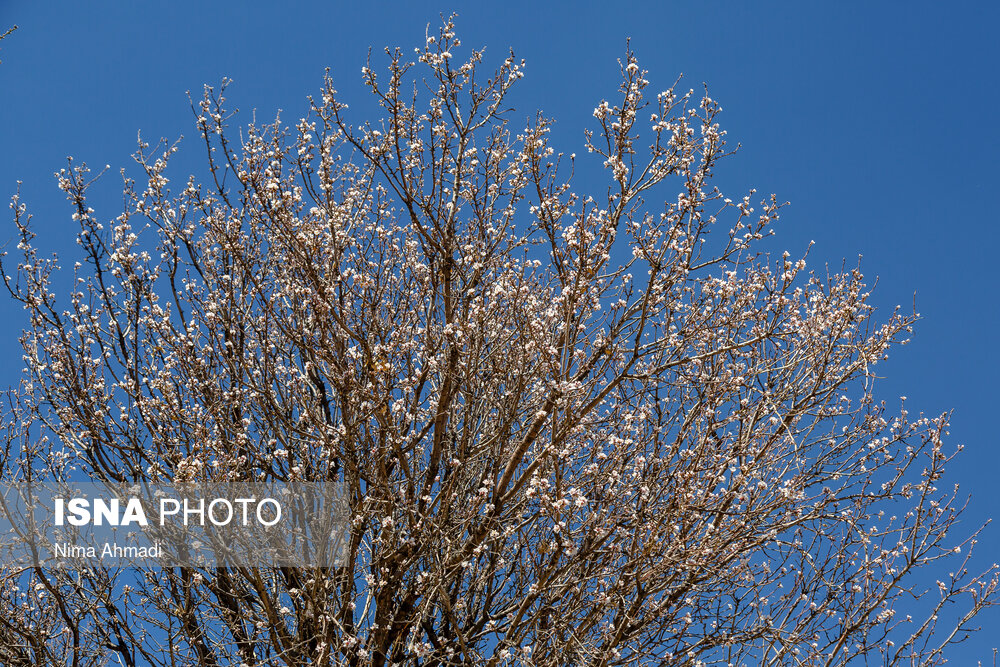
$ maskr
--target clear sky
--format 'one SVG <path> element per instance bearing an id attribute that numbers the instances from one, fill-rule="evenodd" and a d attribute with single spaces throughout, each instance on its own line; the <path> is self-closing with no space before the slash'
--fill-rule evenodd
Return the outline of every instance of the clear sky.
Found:
<path id="1" fill-rule="evenodd" d="M 999 236 L 995 203 L 1000 177 L 1000 91 L 998 87 L 1000 3 L 631 2 L 618 9 L 610 2 L 413 2 L 255 1 L 85 2 L 0 0 L 0 32 L 17 23 L 21 29 L 0 44 L 0 195 L 11 195 L 19 179 L 43 246 L 69 257 L 75 248 L 70 210 L 51 177 L 69 154 L 94 166 L 129 167 L 138 129 L 148 139 L 186 137 L 174 167 L 196 170 L 202 155 L 185 92 L 230 76 L 232 103 L 266 121 L 281 107 L 290 121 L 305 112 L 305 95 L 318 91 L 324 67 L 329 67 L 346 101 L 361 94 L 360 71 L 370 46 L 377 57 L 384 45 L 415 47 L 440 14 L 458 11 L 458 33 L 466 45 L 486 45 L 488 58 L 502 59 L 509 47 L 529 63 L 516 103 L 526 118 L 538 107 L 558 121 L 556 137 L 562 151 L 580 152 L 595 103 L 615 92 L 618 63 L 628 35 L 655 88 L 666 88 L 683 71 L 687 88 L 705 84 L 724 109 L 720 123 L 743 149 L 721 169 L 719 183 L 731 194 L 753 187 L 792 202 L 783 216 L 778 243 L 797 255 L 812 238 L 811 266 L 853 264 L 860 253 L 865 274 L 878 280 L 876 302 L 886 308 L 915 301 L 922 317 L 911 345 L 897 349 L 878 392 L 893 404 L 906 394 L 910 413 L 954 410 L 950 441 L 967 445 L 950 473 L 974 498 L 965 528 L 999 513 L 995 477 L 1000 458 L 995 428 L 998 318 L 995 262 Z M 20 309 L 1 300 L 0 386 L 16 383 L 21 363 L 16 338 L 24 322 Z M 984 632 L 950 654 L 957 665 L 991 664 L 1000 612 L 983 615 Z M 1000 525 L 989 527 L 979 549 L 982 563 L 1000 560 Z M 0 231 L 0 244 L 14 237 L 9 220 Z M 114 172 L 105 177 L 109 194 L 119 183 Z"/>

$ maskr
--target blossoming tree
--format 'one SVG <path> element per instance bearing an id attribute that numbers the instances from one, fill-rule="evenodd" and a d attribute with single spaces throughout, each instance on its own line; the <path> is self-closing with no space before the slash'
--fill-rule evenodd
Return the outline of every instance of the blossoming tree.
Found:
<path id="1" fill-rule="evenodd" d="M 479 50 L 463 58 L 450 20 L 420 48 L 416 64 L 391 51 L 386 72 L 363 68 L 364 82 L 385 114 L 378 123 L 353 120 L 328 78 L 307 117 L 295 124 L 250 125 L 234 140 L 221 86 L 192 105 L 207 151 L 206 179 L 172 182 L 166 174 L 176 146 L 139 144 L 140 180 L 124 179 L 124 207 L 111 219 L 88 205 L 89 170 L 72 163 L 57 175 L 79 227 L 80 255 L 68 284 L 53 259 L 39 252 L 23 202 L 11 204 L 21 243 L 4 261 L 5 285 L 27 310 L 24 381 L 10 396 L 3 481 L 78 471 L 99 480 L 340 480 L 351 512 L 347 557 L 334 569 L 5 570 L 0 605 L 0 662 L 6 665 L 619 665 L 938 664 L 995 596 L 997 571 L 970 572 L 971 537 L 950 534 L 963 506 L 956 487 L 944 485 L 946 419 L 889 412 L 873 395 L 874 366 L 910 334 L 914 316 L 897 310 L 877 320 L 860 272 L 808 271 L 804 258 L 772 257 L 763 248 L 782 207 L 776 199 L 726 198 L 710 181 L 728 151 L 715 100 L 670 88 L 655 95 L 631 51 L 622 62 L 620 91 L 593 111 L 596 123 L 581 157 L 557 153 L 544 117 L 515 127 L 506 102 L 524 67 L 513 55 L 484 76 Z M 585 195 L 571 185 L 574 165 L 595 160 L 606 167 L 607 186 Z"/>

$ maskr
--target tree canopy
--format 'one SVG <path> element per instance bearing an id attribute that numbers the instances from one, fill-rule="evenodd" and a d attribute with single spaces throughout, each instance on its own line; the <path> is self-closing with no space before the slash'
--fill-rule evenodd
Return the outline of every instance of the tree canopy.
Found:
<path id="1" fill-rule="evenodd" d="M 168 166 L 179 145 L 139 143 L 136 179 L 123 172 L 123 207 L 110 217 L 90 206 L 90 170 L 72 162 L 57 175 L 78 227 L 79 255 L 65 267 L 39 250 L 26 205 L 15 196 L 12 207 L 20 243 L 2 262 L 6 287 L 27 310 L 23 383 L 10 396 L 2 481 L 83 474 L 121 482 L 211 480 L 338 480 L 350 505 L 349 554 L 338 568 L 11 570 L 2 571 L 0 662 L 9 665 L 587 665 L 938 664 L 996 595 L 996 569 L 970 573 L 973 535 L 950 535 L 964 505 L 957 489 L 940 481 L 955 452 L 944 445 L 948 419 L 893 411 L 875 398 L 875 366 L 910 335 L 916 313 L 876 313 L 860 269 L 808 269 L 806 258 L 765 252 L 782 206 L 776 197 L 726 196 L 711 183 L 717 164 L 730 153 L 716 100 L 674 86 L 655 93 L 631 50 L 622 59 L 619 91 L 598 105 L 581 155 L 557 152 L 545 116 L 519 126 L 507 100 L 525 65 L 512 54 L 485 74 L 482 51 L 462 48 L 450 19 L 419 48 L 415 63 L 390 50 L 384 72 L 369 62 L 361 76 L 383 113 L 380 121 L 355 119 L 328 77 L 302 120 L 233 127 L 222 84 L 192 103 L 208 162 L 202 178 L 176 179 Z M 606 185 L 578 193 L 572 172 L 586 161 L 606 168 Z"/>

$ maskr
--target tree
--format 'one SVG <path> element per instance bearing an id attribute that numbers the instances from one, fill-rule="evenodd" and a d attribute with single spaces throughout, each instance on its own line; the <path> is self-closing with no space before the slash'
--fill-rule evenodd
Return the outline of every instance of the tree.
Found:
<path id="1" fill-rule="evenodd" d="M 386 117 L 354 125 L 329 76 L 301 122 L 250 126 L 234 141 L 223 86 L 192 104 L 209 159 L 206 184 L 192 176 L 172 191 L 166 173 L 177 145 L 139 146 L 140 182 L 124 177 L 124 210 L 104 223 L 88 202 L 88 168 L 71 164 L 57 175 L 78 224 L 81 252 L 69 291 L 57 297 L 58 263 L 38 252 L 25 205 L 13 198 L 19 257 L 4 264 L 6 287 L 28 310 L 24 381 L 11 398 L 4 481 L 80 469 L 95 480 L 342 479 L 351 511 L 349 556 L 337 569 L 8 570 L 0 620 L 3 664 L 386 665 L 578 665 L 939 664 L 948 645 L 965 637 L 976 614 L 996 600 L 996 569 L 970 574 L 971 538 L 948 537 L 963 507 L 956 487 L 938 489 L 947 462 L 946 418 L 892 414 L 874 395 L 875 365 L 909 336 L 916 315 L 896 310 L 878 322 L 860 270 L 807 272 L 805 258 L 772 258 L 764 249 L 782 207 L 773 196 L 755 207 L 752 193 L 733 202 L 710 184 L 714 169 L 729 152 L 714 100 L 670 88 L 654 96 L 631 50 L 623 60 L 617 102 L 600 102 L 581 162 L 604 161 L 608 189 L 585 196 L 570 188 L 577 157 L 554 152 L 544 116 L 517 128 L 505 101 L 524 67 L 512 54 L 487 78 L 475 49 L 464 60 L 450 19 L 410 63 L 393 50 L 385 74 L 364 67 L 363 80 Z"/>

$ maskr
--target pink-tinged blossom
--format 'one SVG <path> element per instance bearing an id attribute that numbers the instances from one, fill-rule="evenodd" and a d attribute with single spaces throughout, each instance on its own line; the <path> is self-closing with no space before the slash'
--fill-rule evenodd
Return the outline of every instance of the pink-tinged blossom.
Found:
<path id="1" fill-rule="evenodd" d="M 176 664 L 515 665 L 778 664 L 937 663 L 960 627 L 996 599 L 996 567 L 971 574 L 972 540 L 950 536 L 964 504 L 944 481 L 946 418 L 893 413 L 875 398 L 876 364 L 909 336 L 917 315 L 898 309 L 877 317 L 861 270 L 807 270 L 805 253 L 765 253 L 783 206 L 775 196 L 725 196 L 711 182 L 719 161 L 731 153 L 716 100 L 672 87 L 655 95 L 631 50 L 623 58 L 619 91 L 597 105 L 581 158 L 552 144 L 549 119 L 508 113 L 510 88 L 523 76 L 524 63 L 510 54 L 487 76 L 482 51 L 462 48 L 449 19 L 416 50 L 416 64 L 389 50 L 387 68 L 366 62 L 361 79 L 383 114 L 379 121 L 351 115 L 328 77 L 302 120 L 232 127 L 223 84 L 192 104 L 209 163 L 203 180 L 166 175 L 177 146 L 138 144 L 138 177 L 124 180 L 124 209 L 107 216 L 88 205 L 89 169 L 73 161 L 55 175 L 79 232 L 71 292 L 64 292 L 56 260 L 38 249 L 25 206 L 15 197 L 11 206 L 19 237 L 0 274 L 27 312 L 22 375 L 8 429 L 13 455 L 0 461 L 5 478 L 73 474 L 132 480 L 339 479 L 349 493 L 351 542 L 343 568 L 326 571 L 151 571 L 127 593 L 109 583 L 110 573 L 25 572 L 32 583 L 1 595 L 0 662 L 18 665 L 17 637 L 42 637 L 55 655 L 93 658 L 166 650 Z M 606 185 L 582 194 L 570 183 L 576 159 L 605 170 Z M 912 575 L 931 571 L 940 583 L 927 594 Z"/>

